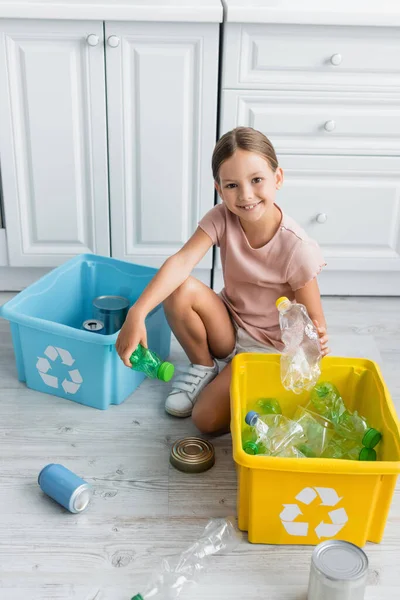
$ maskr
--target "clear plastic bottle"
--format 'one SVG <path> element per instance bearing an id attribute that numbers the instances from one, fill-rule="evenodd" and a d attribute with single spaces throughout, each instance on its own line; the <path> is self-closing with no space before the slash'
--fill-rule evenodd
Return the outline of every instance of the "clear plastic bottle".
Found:
<path id="1" fill-rule="evenodd" d="M 356 410 L 353 414 L 347 410 L 342 398 L 336 386 L 329 382 L 321 382 L 315 386 L 310 395 L 310 401 L 317 412 L 333 423 L 336 431 L 345 438 L 356 442 L 360 445 L 364 445 L 367 448 L 374 448 L 379 442 L 382 436 L 380 432 L 369 425 L 365 418 L 361 417 Z"/>
<path id="2" fill-rule="evenodd" d="M 222 551 L 230 552 L 238 545 L 240 538 L 232 519 L 212 519 L 208 523 L 201 537 L 181 554 L 176 560 L 170 561 L 164 559 L 159 570 L 155 573 L 144 591 L 133 596 L 131 600 L 174 600 L 196 583 L 200 575 L 207 567 L 211 560 L 211 556 Z"/>
<path id="3" fill-rule="evenodd" d="M 275 398 L 260 398 L 256 401 L 255 408 L 256 412 L 263 415 L 268 414 L 282 414 L 282 410 L 279 401 Z"/>
<path id="4" fill-rule="evenodd" d="M 140 343 L 129 359 L 133 370 L 144 372 L 147 377 L 154 379 L 156 378 L 167 383 L 173 377 L 174 371 L 174 366 L 171 362 L 163 361 L 154 352 L 147 348 L 144 348 Z"/>
<path id="5" fill-rule="evenodd" d="M 274 456 L 283 455 L 284 450 L 292 446 L 295 446 L 305 440 L 304 432 L 300 424 L 293 421 L 282 415 L 277 415 L 273 414 L 267 415 L 260 415 L 254 411 L 249 411 L 246 415 L 245 420 L 248 425 L 253 428 L 257 436 L 256 443 L 265 446 L 267 452 L 257 452 L 264 453 Z"/>
<path id="6" fill-rule="evenodd" d="M 367 448 L 354 440 L 346 439 L 338 435 L 332 438 L 327 446 L 321 456 L 323 458 L 328 458 L 367 461 L 376 461 L 377 457 L 376 452 L 373 448 Z"/>
<path id="7" fill-rule="evenodd" d="M 242 445 L 243 449 L 247 454 L 252 455 L 263 454 L 267 454 L 267 449 L 265 445 L 260 441 L 258 441 L 256 432 L 255 432 L 254 428 L 247 426 L 242 431 Z"/>
<path id="8" fill-rule="evenodd" d="M 314 413 L 306 408 L 299 405 L 293 417 L 293 420 L 299 423 L 302 427 L 307 440 L 301 446 L 297 446 L 299 450 L 309 457 L 319 457 L 323 452 L 335 434 L 333 424 L 318 414 Z"/>
<path id="9" fill-rule="evenodd" d="M 321 350 L 317 330 L 310 318 L 304 305 L 292 302 L 287 297 L 281 297 L 275 302 L 279 312 L 279 319 L 282 341 L 285 345 L 281 358 L 281 378 L 282 384 L 286 389 L 298 394 L 313 387 L 321 374 L 320 368 Z"/>
<path id="10" fill-rule="evenodd" d="M 337 423 L 340 417 L 346 410 L 346 408 L 339 392 L 335 385 L 327 381 L 323 381 L 315 385 L 310 394 L 310 399 L 315 411 L 333 423 Z"/>

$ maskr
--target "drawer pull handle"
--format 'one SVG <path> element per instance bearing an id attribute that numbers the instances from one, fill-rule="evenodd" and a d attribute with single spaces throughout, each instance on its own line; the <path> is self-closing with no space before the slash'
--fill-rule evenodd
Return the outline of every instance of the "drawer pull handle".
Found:
<path id="1" fill-rule="evenodd" d="M 328 132 L 330 132 L 334 130 L 336 126 L 336 125 L 334 120 L 327 120 L 324 125 L 324 129 Z"/>
<path id="2" fill-rule="evenodd" d="M 326 222 L 327 220 L 327 214 L 323 213 L 318 213 L 316 217 L 316 221 L 321 224 Z"/>
<path id="3" fill-rule="evenodd" d="M 342 57 L 341 54 L 337 53 L 336 53 L 332 55 L 330 60 L 332 65 L 336 66 L 340 65 L 342 61 Z"/>

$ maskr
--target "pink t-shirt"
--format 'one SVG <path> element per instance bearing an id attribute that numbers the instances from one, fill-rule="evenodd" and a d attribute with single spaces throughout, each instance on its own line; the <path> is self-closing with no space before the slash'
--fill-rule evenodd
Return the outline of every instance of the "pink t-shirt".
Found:
<path id="1" fill-rule="evenodd" d="M 280 334 L 278 311 L 274 302 L 282 295 L 294 300 L 294 292 L 316 277 L 325 264 L 320 248 L 293 219 L 282 212 L 282 218 L 279 228 L 271 240 L 261 248 L 255 249 L 251 247 L 241 225 L 239 217 L 234 214 L 222 203 L 217 205 L 202 218 L 198 225 L 210 236 L 212 242 L 221 248 L 221 259 L 225 286 L 221 294 L 233 319 L 254 338 L 281 351 L 283 347 Z"/>

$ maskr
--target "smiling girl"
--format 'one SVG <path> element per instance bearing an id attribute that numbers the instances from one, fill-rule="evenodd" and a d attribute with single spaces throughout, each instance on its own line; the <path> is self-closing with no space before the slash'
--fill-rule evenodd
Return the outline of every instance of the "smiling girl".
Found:
<path id="1" fill-rule="evenodd" d="M 318 330 L 323 354 L 328 353 L 326 327 L 317 280 L 317 275 L 325 264 L 318 245 L 275 203 L 277 192 L 283 184 L 284 177 L 271 142 L 262 133 L 251 128 L 239 127 L 222 136 L 213 151 L 212 168 L 216 189 L 222 202 L 209 211 L 201 220 L 195 233 L 181 249 L 167 260 L 131 309 L 118 337 L 116 349 L 126 366 L 130 367 L 129 358 L 139 343 L 147 347 L 145 318 L 152 309 L 162 301 L 170 327 L 191 361 L 186 370 L 175 377 L 165 408 L 169 414 L 179 417 L 191 416 L 200 431 L 209 433 L 226 431 L 229 427 L 230 413 L 229 391 L 231 376 L 230 361 L 237 352 L 278 352 L 283 349 L 275 300 L 282 295 L 305 305 Z M 225 287 L 219 295 L 189 274 L 213 245 L 220 246 Z M 227 364 L 220 372 L 216 359 Z"/>

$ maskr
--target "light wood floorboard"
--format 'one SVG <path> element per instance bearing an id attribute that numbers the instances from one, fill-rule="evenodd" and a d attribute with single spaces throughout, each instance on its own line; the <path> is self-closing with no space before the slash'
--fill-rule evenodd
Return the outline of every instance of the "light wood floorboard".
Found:
<path id="1" fill-rule="evenodd" d="M 215 439 L 216 465 L 210 472 L 195 476 L 179 473 L 169 463 L 169 450 L 175 439 L 197 433 L 190 419 L 174 419 L 164 412 L 163 401 L 169 386 L 148 380 L 122 405 L 99 411 L 29 389 L 17 380 L 9 324 L 0 319 L 0 600 L 128 600 L 143 587 L 149 575 L 160 559 L 179 553 L 199 536 L 209 518 L 236 513 L 236 479 L 229 434 Z M 196 588 L 182 595 L 182 599 L 241 600 L 305 600 L 312 547 L 250 545 L 244 535 L 235 553 L 217 557 Z M 399 414 L 400 407 L 400 298 L 342 298 L 323 298 L 333 352 L 340 355 L 366 356 L 380 362 Z M 400 597 L 400 489 L 397 485 L 383 541 L 380 545 L 367 544 L 366 551 L 371 561 L 366 600 L 390 599 Z M 49 462 L 60 462 L 92 483 L 95 491 L 93 501 L 85 513 L 73 516 L 43 495 L 37 484 L 37 474 Z M 179 367 L 186 359 L 175 340 L 171 358 Z M 14 295 L 0 292 L 0 305 Z"/>

